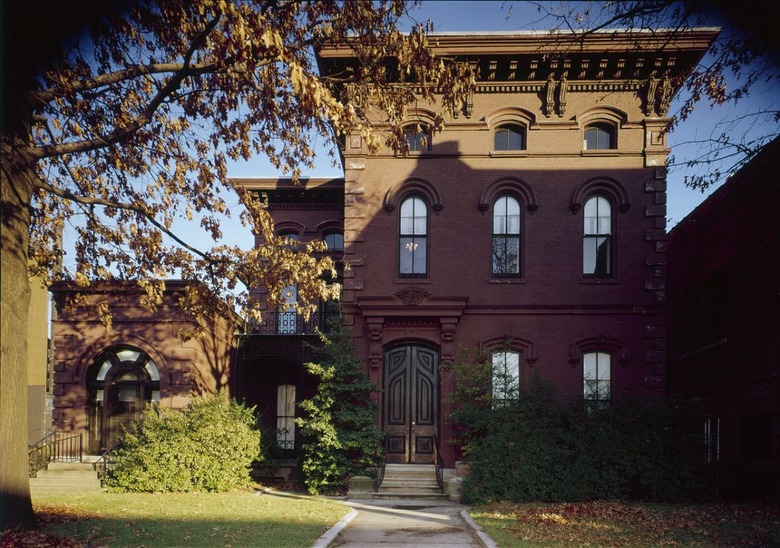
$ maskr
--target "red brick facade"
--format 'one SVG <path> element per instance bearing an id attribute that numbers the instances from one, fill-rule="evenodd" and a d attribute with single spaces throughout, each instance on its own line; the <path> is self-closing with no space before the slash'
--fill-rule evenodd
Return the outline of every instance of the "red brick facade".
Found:
<path id="1" fill-rule="evenodd" d="M 183 408 L 193 395 L 233 390 L 235 353 L 234 331 L 238 325 L 235 321 L 221 318 L 212 321 L 202 318 L 197 321 L 204 327 L 205 336 L 184 341 L 177 337 L 180 330 L 191 330 L 197 323 L 177 305 L 177 294 L 182 288 L 181 282 L 168 281 L 163 299 L 156 312 L 150 313 L 139 306 L 138 294 L 129 287 L 116 284 L 91 289 L 86 302 L 74 305 L 71 298 L 76 290 L 63 284 L 52 289 L 56 310 L 52 328 L 54 344 L 54 397 L 53 428 L 57 431 L 82 431 L 86 433 L 86 450 L 94 454 L 111 447 L 124 426 L 139 418 L 146 402 L 155 401 L 172 408 Z M 95 312 L 101 303 L 109 305 L 112 315 L 112 328 L 108 331 Z"/>
<path id="2" fill-rule="evenodd" d="M 668 151 L 662 131 L 676 75 L 684 75 L 705 51 L 715 33 L 699 32 L 661 52 L 648 35 L 621 43 L 595 38 L 570 58 L 542 55 L 556 44 L 537 35 L 438 35 L 436 50 L 481 68 L 474 95 L 447 120 L 444 130 L 428 136 L 420 150 L 404 156 L 386 148 L 370 154 L 360 135 L 346 136 L 341 150 L 345 169 L 343 188 L 344 279 L 342 307 L 359 355 L 373 382 L 383 390 L 375 395 L 382 411 L 378 422 L 388 435 L 388 462 L 427 462 L 436 441 L 447 466 L 452 468 L 460 452 L 445 442 L 453 435 L 446 402 L 454 381 L 438 366 L 453 362 L 460 348 L 485 350 L 508 341 L 520 358 L 520 391 L 527 390 L 534 375 L 552 382 L 564 397 L 584 398 L 583 354 L 600 352 L 607 356 L 609 399 L 666 395 L 666 185 L 663 167 Z M 592 197 L 603 197 L 610 206 L 607 271 L 584 276 L 584 214 Z M 519 269 L 493 273 L 494 225 L 498 201 L 508 195 L 519 205 Z M 295 221 L 302 236 L 315 237 L 325 217 L 312 209 L 308 219 L 272 199 L 271 212 L 278 223 Z M 339 72 L 352 62 L 348 49 L 326 49 L 320 52 L 323 71 Z M 586 130 L 598 123 L 609 129 L 612 143 L 598 151 L 585 144 Z M 509 127 L 525 141 L 517 150 L 496 150 L 496 131 Z M 419 104 L 409 111 L 410 124 L 422 127 L 432 121 L 428 105 Z M 272 359 L 260 340 L 254 339 L 246 354 L 254 364 Z M 242 181 L 249 188 L 270 189 L 272 182 Z M 407 218 L 413 202 L 419 210 L 418 226 Z M 301 195 L 325 182 L 308 182 Z"/>

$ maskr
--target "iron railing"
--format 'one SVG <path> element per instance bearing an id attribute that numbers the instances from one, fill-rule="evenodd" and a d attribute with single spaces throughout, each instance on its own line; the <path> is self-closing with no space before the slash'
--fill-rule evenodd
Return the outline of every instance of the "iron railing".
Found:
<path id="1" fill-rule="evenodd" d="M 434 452 L 434 460 L 436 475 L 436 479 L 438 484 L 441 491 L 444 492 L 443 472 L 444 466 L 444 462 L 441 456 L 439 451 L 438 440 L 438 436 L 434 436 L 434 444 L 433 448 Z"/>
<path id="2" fill-rule="evenodd" d="M 93 468 L 96 472 L 102 486 L 103 486 L 105 478 L 114 470 L 116 462 L 116 451 L 120 444 L 121 443 L 117 443 L 102 454 L 93 464 Z"/>
<path id="3" fill-rule="evenodd" d="M 38 471 L 42 470 L 47 468 L 50 462 L 81 462 L 83 455 L 83 433 L 61 432 L 56 431 L 49 434 L 41 440 L 28 448 L 29 477 L 33 478 L 37 476 Z"/>
<path id="4" fill-rule="evenodd" d="M 375 490 L 377 493 L 379 489 L 384 478 L 386 462 L 386 457 L 385 455 L 386 451 L 386 447 L 382 454 L 381 460 L 376 469 L 376 477 Z"/>

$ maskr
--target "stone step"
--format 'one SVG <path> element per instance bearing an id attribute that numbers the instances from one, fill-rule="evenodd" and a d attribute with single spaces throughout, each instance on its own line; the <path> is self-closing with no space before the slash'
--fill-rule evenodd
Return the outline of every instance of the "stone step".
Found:
<path id="1" fill-rule="evenodd" d="M 374 498 L 388 498 L 392 499 L 409 498 L 448 498 L 443 495 L 436 479 L 436 469 L 434 465 L 404 464 L 387 464 L 385 468 L 382 482 Z"/>
<path id="2" fill-rule="evenodd" d="M 55 462 L 49 464 L 47 470 L 40 470 L 35 478 L 30 478 L 30 490 L 32 496 L 63 494 L 73 494 L 98 493 L 103 491 L 96 472 L 93 468 L 91 463 L 86 462 L 73 462 L 65 463 Z"/>
<path id="3" fill-rule="evenodd" d="M 375 500 L 411 500 L 422 501 L 427 500 L 436 501 L 447 500 L 449 499 L 448 495 L 440 492 L 436 493 L 401 492 L 384 492 L 380 491 L 372 494 L 371 498 Z"/>

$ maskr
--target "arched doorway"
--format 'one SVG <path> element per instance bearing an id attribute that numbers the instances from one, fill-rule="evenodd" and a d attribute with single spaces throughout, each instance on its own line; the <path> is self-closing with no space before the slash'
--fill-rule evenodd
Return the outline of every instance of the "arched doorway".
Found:
<path id="1" fill-rule="evenodd" d="M 152 401 L 159 401 L 159 370 L 148 354 L 134 347 L 122 345 L 110 348 L 103 352 L 92 365 L 88 373 L 89 401 L 89 451 L 95 455 L 114 446 L 125 429 L 130 427 L 133 422 L 141 419 L 145 405 Z"/>
<path id="2" fill-rule="evenodd" d="M 438 426 L 438 374 L 439 356 L 436 350 L 422 345 L 409 344 L 390 348 L 385 352 L 384 367 L 384 390 L 383 425 L 386 436 L 386 463 L 405 463 L 434 464 L 434 447 Z"/>

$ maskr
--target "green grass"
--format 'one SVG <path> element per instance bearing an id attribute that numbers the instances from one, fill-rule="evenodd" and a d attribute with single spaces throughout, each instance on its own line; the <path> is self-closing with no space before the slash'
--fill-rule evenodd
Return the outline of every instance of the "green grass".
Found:
<path id="1" fill-rule="evenodd" d="M 611 546 L 626 547 L 673 546 L 720 547 L 743 546 L 780 547 L 780 505 L 758 504 L 654 504 L 594 502 L 590 503 L 563 503 L 557 504 L 531 503 L 521 504 L 497 503 L 471 508 L 470 514 L 501 547 L 581 546 Z"/>
<path id="2" fill-rule="evenodd" d="M 326 499 L 283 493 L 236 492 L 219 494 L 208 493 L 192 494 L 104 494 L 73 496 L 55 496 L 37 497 L 32 501 L 44 532 L 91 546 L 143 546 L 147 547 L 196 546 L 247 546 L 292 547 L 311 546 L 313 542 L 348 512 L 348 507 Z"/>

